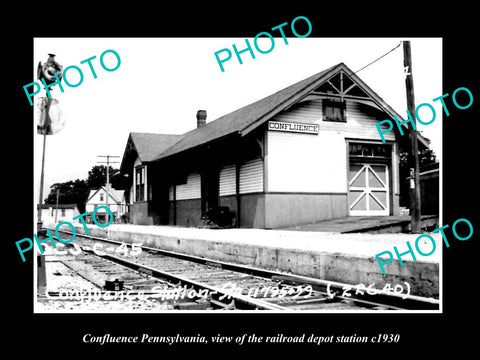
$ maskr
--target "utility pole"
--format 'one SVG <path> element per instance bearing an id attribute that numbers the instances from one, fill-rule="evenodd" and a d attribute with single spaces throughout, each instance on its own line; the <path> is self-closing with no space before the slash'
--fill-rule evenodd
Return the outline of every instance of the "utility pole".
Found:
<path id="1" fill-rule="evenodd" d="M 417 137 L 417 131 L 411 126 L 409 127 L 410 143 L 411 143 L 409 160 L 410 172 L 410 203 L 411 229 L 412 233 L 421 233 L 421 202 L 420 193 L 419 170 L 418 142 Z M 416 127 L 415 106 L 412 63 L 410 41 L 403 41 L 404 62 L 407 108 Z"/>
<path id="2" fill-rule="evenodd" d="M 106 164 L 106 186 L 105 186 L 107 190 L 106 197 L 106 205 L 108 208 L 108 200 L 110 188 L 109 179 L 109 167 L 111 163 L 119 163 L 119 161 L 110 161 L 110 158 L 118 158 L 121 156 L 105 155 L 97 155 L 97 157 L 107 158 L 106 159 L 106 161 L 102 162 L 101 161 L 97 161 L 97 163 Z M 108 224 L 109 219 L 107 217 L 106 221 Z M 108 212 L 106 216 L 108 217 Z"/>
<path id="3" fill-rule="evenodd" d="M 57 188 L 56 193 L 56 200 L 55 217 L 55 221 L 54 221 L 56 224 L 57 220 L 58 209 L 59 197 L 59 188 Z"/>
<path id="4" fill-rule="evenodd" d="M 38 229 L 42 228 L 43 227 L 42 218 L 42 210 L 43 196 L 44 178 L 45 158 L 47 133 L 45 131 L 43 134 L 43 144 L 42 157 L 41 170 L 40 185 L 39 194 L 37 218 L 37 225 Z M 50 110 L 49 109 L 50 100 L 48 98 L 47 102 L 46 111 Z M 45 115 L 46 117 L 46 113 L 45 111 Z M 43 117 L 44 113 L 42 113 Z"/>

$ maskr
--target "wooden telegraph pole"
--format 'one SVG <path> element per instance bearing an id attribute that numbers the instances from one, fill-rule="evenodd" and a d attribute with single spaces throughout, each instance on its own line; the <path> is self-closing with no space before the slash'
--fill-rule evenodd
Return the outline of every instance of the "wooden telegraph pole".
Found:
<path id="1" fill-rule="evenodd" d="M 59 200 L 59 188 L 57 188 L 56 191 L 56 203 L 55 214 L 55 218 L 54 222 L 57 223 L 58 208 Z"/>
<path id="2" fill-rule="evenodd" d="M 419 174 L 419 162 L 418 149 L 417 132 L 410 124 L 409 128 L 410 142 L 411 143 L 409 160 L 410 170 L 410 203 L 411 229 L 412 233 L 421 233 L 421 213 L 420 209 L 421 205 Z M 416 127 L 415 105 L 412 64 L 411 57 L 411 52 L 410 41 L 403 41 L 404 64 L 407 104 L 407 108 Z"/>
<path id="3" fill-rule="evenodd" d="M 106 184 L 105 188 L 107 189 L 106 200 L 106 205 L 108 208 L 108 199 L 110 190 L 109 177 L 109 168 L 111 163 L 120 163 L 117 161 L 111 161 L 110 158 L 118 158 L 121 156 L 105 155 L 97 155 L 97 157 L 101 157 L 106 158 L 106 161 L 102 162 L 101 161 L 97 161 L 97 163 L 102 164 L 106 164 Z M 108 217 L 108 213 L 107 212 L 106 219 L 107 224 L 109 220 Z"/>

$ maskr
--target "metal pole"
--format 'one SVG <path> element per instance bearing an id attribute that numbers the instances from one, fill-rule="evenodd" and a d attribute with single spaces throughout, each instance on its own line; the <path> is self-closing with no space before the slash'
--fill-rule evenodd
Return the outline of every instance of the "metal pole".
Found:
<path id="1" fill-rule="evenodd" d="M 52 100 L 51 98 L 47 96 L 47 100 L 45 106 L 42 110 L 41 114 L 42 118 L 42 124 L 44 125 L 43 132 L 43 139 L 42 162 L 41 173 L 40 186 L 38 206 L 38 212 L 37 227 L 42 225 L 42 206 L 43 198 L 44 176 L 45 155 L 46 151 L 46 140 L 48 131 L 51 124 L 51 120 L 48 114 L 51 106 Z"/>
<path id="2" fill-rule="evenodd" d="M 42 208 L 43 196 L 44 176 L 45 152 L 46 148 L 46 136 L 47 138 L 46 131 L 43 135 L 43 141 L 42 162 L 41 171 L 40 188 L 39 195 L 38 208 L 38 212 L 37 214 L 38 216 L 37 222 L 41 228 L 42 224 Z"/>
<path id="3" fill-rule="evenodd" d="M 418 148 L 417 131 L 413 129 L 413 125 L 409 127 L 410 143 L 411 147 L 409 163 L 410 165 L 410 201 L 411 229 L 412 233 L 421 233 L 421 201 L 420 194 L 419 171 L 419 163 Z M 407 102 L 407 108 L 416 127 L 415 104 L 413 80 L 413 76 L 410 41 L 403 41 L 405 79 Z"/>

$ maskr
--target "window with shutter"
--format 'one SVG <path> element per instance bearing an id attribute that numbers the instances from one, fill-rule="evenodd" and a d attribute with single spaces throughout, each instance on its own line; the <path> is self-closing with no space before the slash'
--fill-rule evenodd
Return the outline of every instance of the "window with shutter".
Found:
<path id="1" fill-rule="evenodd" d="M 135 201 L 144 201 L 144 192 L 145 180 L 144 167 L 139 167 L 135 169 L 136 173 L 136 181 L 135 185 L 136 185 L 135 193 L 136 197 Z"/>

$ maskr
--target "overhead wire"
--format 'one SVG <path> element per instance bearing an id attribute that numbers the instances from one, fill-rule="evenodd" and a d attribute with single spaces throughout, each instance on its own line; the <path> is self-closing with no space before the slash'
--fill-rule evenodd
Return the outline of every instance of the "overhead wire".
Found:
<path id="1" fill-rule="evenodd" d="M 400 41 L 398 45 L 397 45 L 393 48 L 382 55 L 368 64 L 364 66 L 358 70 L 353 73 L 355 74 L 363 70 L 369 66 L 373 64 L 381 59 L 392 52 L 399 47 L 402 43 L 402 41 Z"/>

